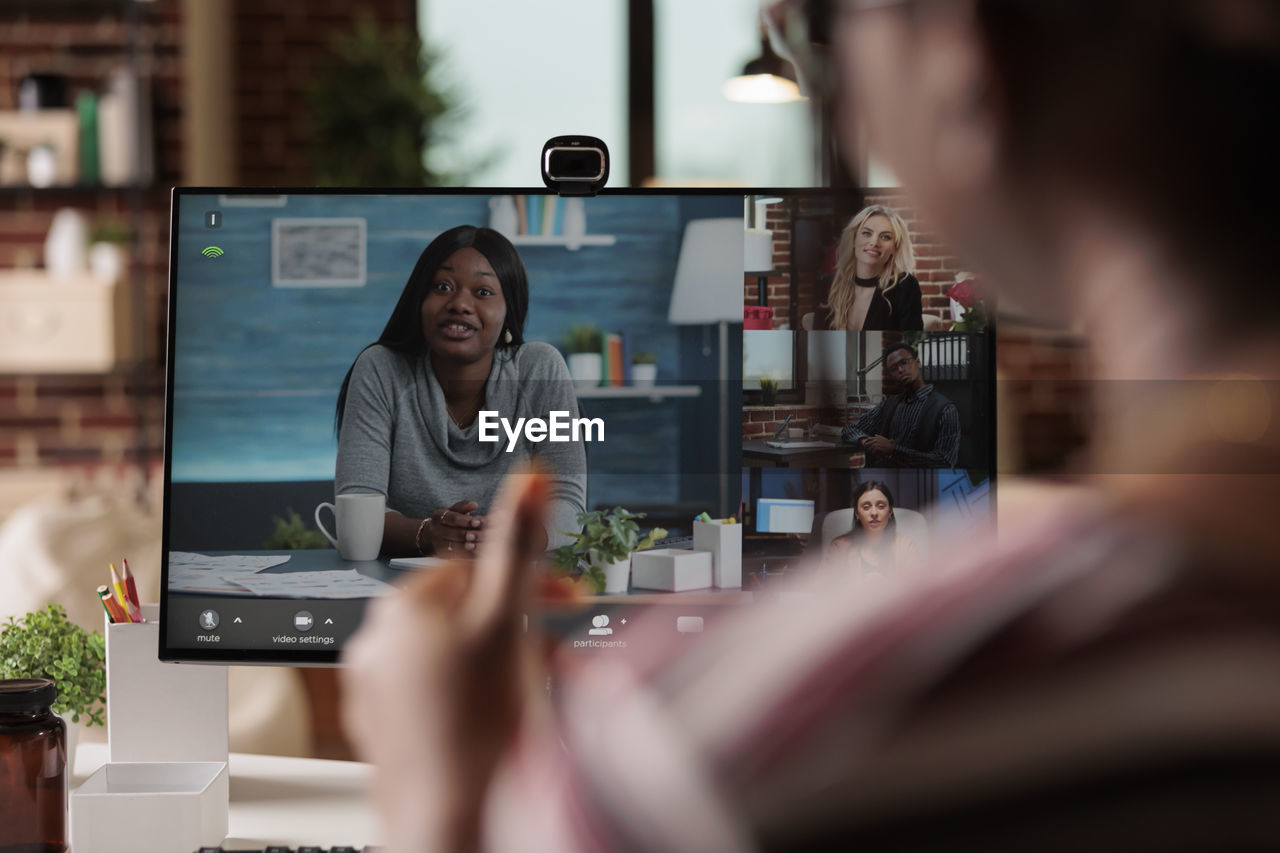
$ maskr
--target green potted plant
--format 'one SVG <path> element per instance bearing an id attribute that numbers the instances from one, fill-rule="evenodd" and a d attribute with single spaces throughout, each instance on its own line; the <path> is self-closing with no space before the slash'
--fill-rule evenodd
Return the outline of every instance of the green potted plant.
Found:
<path id="1" fill-rule="evenodd" d="M 597 593 L 621 594 L 626 592 L 629 581 L 631 552 L 648 548 L 668 533 L 664 528 L 653 528 L 642 538 L 637 520 L 645 517 L 645 513 L 633 513 L 621 507 L 581 513 L 576 518 L 581 529 L 576 533 L 565 533 L 575 537 L 574 541 L 555 550 L 552 557 L 553 564 L 567 573 L 580 572 L 595 588 Z"/>
<path id="2" fill-rule="evenodd" d="M 638 387 L 649 387 L 655 384 L 657 372 L 657 357 L 654 353 L 647 351 L 636 351 L 632 357 L 632 383 Z"/>
<path id="3" fill-rule="evenodd" d="M 320 532 L 308 527 L 300 516 L 291 506 L 285 509 L 285 517 L 272 515 L 273 530 L 263 544 L 263 548 L 269 550 L 310 550 L 328 548 L 329 543 Z"/>
<path id="4" fill-rule="evenodd" d="M 763 405 L 770 406 L 776 404 L 779 383 L 777 379 L 769 376 L 761 376 L 759 380 L 759 384 L 761 395 L 761 401 Z"/>
<path id="5" fill-rule="evenodd" d="M 17 619 L 11 616 L 0 627 L 0 679 L 45 678 L 56 683 L 58 695 L 52 709 L 73 724 L 104 726 L 106 679 L 104 638 L 100 632 L 87 630 L 69 621 L 64 608 L 57 604 L 49 604 L 44 609 L 31 612 Z M 68 725 L 68 763 L 72 761 L 79 726 Z"/>
<path id="6" fill-rule="evenodd" d="M 580 388 L 594 387 L 600 384 L 603 369 L 602 358 L 603 334 L 596 326 L 586 324 L 572 326 L 562 340 L 562 345 L 567 355 L 567 362 L 571 375 Z"/>
<path id="7" fill-rule="evenodd" d="M 312 129 L 314 177 L 317 184 L 336 186 L 421 186 L 452 182 L 458 176 L 439 173 L 428 166 L 426 151 L 445 136 L 449 121 L 458 114 L 456 93 L 432 81 L 432 71 L 440 64 L 437 55 L 425 47 L 414 29 L 403 27 L 380 28 L 369 15 L 361 15 L 351 30 L 337 34 L 330 42 L 332 60 L 325 62 L 306 91 Z"/>

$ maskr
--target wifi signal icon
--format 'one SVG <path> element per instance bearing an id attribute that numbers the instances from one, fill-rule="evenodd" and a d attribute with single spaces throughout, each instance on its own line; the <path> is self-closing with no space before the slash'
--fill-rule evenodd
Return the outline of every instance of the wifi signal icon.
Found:
<path id="1" fill-rule="evenodd" d="M 221 256 L 225 253 L 219 246 L 208 246 L 202 250 L 201 254 L 209 258 L 216 258 Z"/>

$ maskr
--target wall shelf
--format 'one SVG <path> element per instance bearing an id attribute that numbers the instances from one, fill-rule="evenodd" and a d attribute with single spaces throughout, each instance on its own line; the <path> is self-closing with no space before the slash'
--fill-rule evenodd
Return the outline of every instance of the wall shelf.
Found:
<path id="1" fill-rule="evenodd" d="M 526 235 L 516 235 L 510 238 L 513 245 L 518 246 L 537 246 L 564 247 L 572 251 L 585 246 L 611 246 L 615 244 L 617 239 L 615 235 L 600 234 L 586 234 L 576 237 L 572 237 L 564 235 Z"/>
<path id="2" fill-rule="evenodd" d="M 634 399 L 647 398 L 654 402 L 669 398 L 693 398 L 701 395 L 701 387 L 694 385 L 656 385 L 648 387 L 634 386 L 619 386 L 577 387 L 576 394 L 579 399 Z"/>

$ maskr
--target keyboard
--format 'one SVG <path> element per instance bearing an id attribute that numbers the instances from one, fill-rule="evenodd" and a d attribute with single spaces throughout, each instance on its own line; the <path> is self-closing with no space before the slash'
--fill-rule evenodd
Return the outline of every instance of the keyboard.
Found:
<path id="1" fill-rule="evenodd" d="M 679 535 L 675 536 L 670 536 L 657 540 L 652 547 L 656 549 L 692 549 L 694 540 L 692 535 Z"/>

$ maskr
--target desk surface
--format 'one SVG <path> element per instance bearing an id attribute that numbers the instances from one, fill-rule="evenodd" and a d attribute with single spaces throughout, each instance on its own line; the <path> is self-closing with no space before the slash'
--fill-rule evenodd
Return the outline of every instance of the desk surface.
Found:
<path id="1" fill-rule="evenodd" d="M 229 758 L 230 788 L 229 834 L 224 846 L 230 849 L 262 848 L 269 844 L 306 845 L 349 845 L 356 848 L 381 842 L 369 794 L 371 771 L 369 765 L 353 762 L 233 753 Z M 82 743 L 77 750 L 73 789 L 108 760 L 106 743 Z"/>
<path id="2" fill-rule="evenodd" d="M 842 443 L 824 442 L 823 446 L 771 447 L 764 438 L 744 441 L 742 447 L 743 464 L 748 467 L 835 467 L 839 468 L 860 467 L 865 458 L 860 446 Z"/>
<path id="3" fill-rule="evenodd" d="M 238 555 L 247 556 L 289 556 L 288 561 L 263 570 L 259 574 L 280 574 L 296 572 L 312 572 L 353 569 L 366 576 L 397 586 L 422 569 L 402 569 L 391 567 L 387 559 L 368 561 L 351 561 L 343 559 L 334 548 L 303 550 L 272 550 L 202 551 L 206 556 Z M 586 596 L 578 603 L 579 607 L 597 604 L 622 604 L 637 605 L 660 604 L 734 604 L 751 601 L 751 592 L 738 589 L 707 589 L 676 593 L 634 588 L 625 593 L 614 595 Z M 319 599 L 325 596 L 309 593 L 304 596 L 286 596 L 260 595 L 249 592 L 234 594 L 174 590 L 169 594 L 197 599 L 215 598 L 266 601 Z"/>

